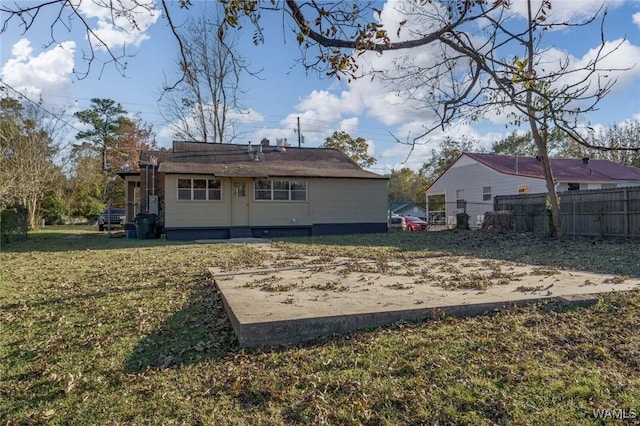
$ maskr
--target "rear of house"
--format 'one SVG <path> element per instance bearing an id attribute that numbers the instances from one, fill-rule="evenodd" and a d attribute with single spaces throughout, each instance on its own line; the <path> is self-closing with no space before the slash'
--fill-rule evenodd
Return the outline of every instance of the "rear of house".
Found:
<path id="1" fill-rule="evenodd" d="M 168 239 L 196 239 L 280 236 L 303 236 L 333 234 L 387 232 L 387 178 L 364 170 L 339 151 L 330 149 L 271 146 L 264 140 L 258 145 L 209 144 L 189 142 L 175 142 L 172 151 L 148 153 L 142 157 L 140 175 L 124 176 L 130 183 L 127 187 L 140 193 L 140 212 L 158 210 L 158 216 Z"/>

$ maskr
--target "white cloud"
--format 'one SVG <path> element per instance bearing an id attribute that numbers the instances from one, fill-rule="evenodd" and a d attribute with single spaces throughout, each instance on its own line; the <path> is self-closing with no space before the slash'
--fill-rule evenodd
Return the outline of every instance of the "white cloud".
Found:
<path id="1" fill-rule="evenodd" d="M 231 110 L 227 112 L 227 119 L 230 121 L 235 121 L 243 123 L 249 123 L 260 122 L 264 121 L 264 117 L 262 114 L 251 108 L 240 111 L 231 111 Z"/>
<path id="2" fill-rule="evenodd" d="M 640 47 L 633 45 L 627 40 L 618 39 L 613 41 L 606 42 L 602 51 L 607 53 L 598 64 L 598 68 L 604 70 L 596 74 L 605 81 L 609 81 L 618 80 L 613 90 L 618 92 L 624 90 L 637 80 L 640 75 L 640 64 L 637 62 L 640 57 Z M 592 48 L 585 55 L 576 62 L 576 69 L 587 67 L 598 55 L 599 48 Z"/>
<path id="3" fill-rule="evenodd" d="M 162 126 L 157 132 L 157 136 L 162 145 L 171 145 L 171 141 L 177 138 L 176 134 L 187 127 L 194 131 L 199 128 L 199 124 L 197 123 L 195 118 L 198 114 L 194 108 L 191 113 L 182 120 L 172 117 L 169 122 Z M 262 122 L 264 121 L 264 116 L 260 113 L 250 108 L 242 111 L 232 110 L 228 110 L 226 115 L 227 123 L 233 123 L 234 129 L 244 126 Z M 258 137 L 255 134 L 253 139 L 249 138 L 249 140 L 261 140 L 267 133 L 263 135 Z M 211 104 L 206 104 L 203 108 L 206 110 L 211 108 Z M 232 136 L 230 133 L 226 136 Z M 272 136 L 265 136 L 268 138 Z"/>
<path id="4" fill-rule="evenodd" d="M 357 137 L 358 130 L 359 124 L 359 117 L 352 117 L 343 120 L 339 123 L 338 128 L 339 131 L 343 131 L 347 133 L 353 137 Z"/>
<path id="5" fill-rule="evenodd" d="M 348 91 L 341 92 L 339 96 L 326 91 L 314 90 L 295 107 L 302 111 L 314 111 L 318 119 L 324 121 L 333 120 L 337 120 L 341 118 L 343 114 L 359 114 L 364 110 L 364 106 L 360 97 L 354 96 L 352 92 Z"/>
<path id="6" fill-rule="evenodd" d="M 157 132 L 156 136 L 158 141 L 159 141 L 161 146 L 165 146 L 169 147 L 171 144 L 171 140 L 175 139 L 175 135 L 176 131 L 171 124 L 161 127 Z"/>
<path id="7" fill-rule="evenodd" d="M 42 97 L 45 102 L 50 101 L 49 97 L 54 96 L 71 97 L 71 78 L 74 67 L 74 54 L 76 46 L 73 41 L 66 41 L 35 56 L 30 43 L 28 39 L 21 39 L 12 48 L 12 57 L 5 62 L 0 71 L 1 80 L 20 92 L 25 92 L 32 98 Z"/>
<path id="8" fill-rule="evenodd" d="M 556 1 L 552 2 L 552 8 L 548 11 L 547 22 L 578 22 L 582 20 L 590 18 L 604 6 L 609 9 L 621 6 L 625 0 L 606 0 L 606 3 L 601 0 L 585 0 L 575 1 L 571 1 Z M 523 1 L 513 1 L 511 5 L 510 9 L 524 17 L 527 17 L 527 2 Z M 534 14 L 540 7 L 542 0 L 536 0 L 532 2 L 532 10 Z"/>
<path id="9" fill-rule="evenodd" d="M 640 12 L 638 12 L 632 15 L 632 20 L 634 24 L 640 27 Z"/>
<path id="10" fill-rule="evenodd" d="M 21 39 L 13 46 L 11 51 L 13 56 L 18 60 L 24 60 L 28 59 L 31 55 L 33 51 L 30 41 L 26 39 Z"/>
<path id="11" fill-rule="evenodd" d="M 154 8 L 154 0 L 121 0 L 117 2 L 113 2 L 115 9 L 105 6 L 100 2 L 85 0 L 80 0 L 79 10 L 82 15 L 89 19 L 97 19 L 97 23 L 93 30 L 94 34 L 102 41 L 91 40 L 98 48 L 104 50 L 103 42 L 111 49 L 127 46 L 138 46 L 149 37 L 146 33 L 150 26 L 155 24 L 160 16 L 160 10 Z"/>
<path id="12" fill-rule="evenodd" d="M 376 146 L 374 141 L 369 139 L 369 140 L 366 141 L 367 145 L 367 155 L 371 156 L 372 157 L 376 157 Z"/>

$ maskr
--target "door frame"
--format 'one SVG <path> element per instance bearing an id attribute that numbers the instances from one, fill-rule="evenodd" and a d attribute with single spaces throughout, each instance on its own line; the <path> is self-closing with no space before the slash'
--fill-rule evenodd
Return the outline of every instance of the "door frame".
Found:
<path id="1" fill-rule="evenodd" d="M 232 227 L 245 227 L 249 226 L 250 208 L 250 196 L 251 180 L 248 178 L 231 178 L 230 183 L 231 201 L 230 199 L 231 213 L 230 221 Z M 244 184 L 244 195 L 239 195 L 240 185 Z"/>

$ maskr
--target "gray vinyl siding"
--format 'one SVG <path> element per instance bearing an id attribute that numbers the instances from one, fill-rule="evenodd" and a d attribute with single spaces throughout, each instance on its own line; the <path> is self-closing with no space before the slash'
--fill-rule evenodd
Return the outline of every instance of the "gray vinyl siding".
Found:
<path id="1" fill-rule="evenodd" d="M 464 211 L 457 208 L 456 191 L 460 189 L 464 189 L 464 198 L 466 202 L 466 211 L 470 218 L 469 223 L 473 229 L 479 226 L 478 217 L 489 211 L 493 211 L 493 198 L 497 195 L 510 195 L 517 194 L 520 185 L 529 185 L 529 193 L 537 193 L 546 192 L 546 187 L 543 179 L 530 178 L 503 174 L 496 171 L 467 157 L 463 156 L 442 175 L 427 191 L 427 196 L 445 194 L 447 222 L 453 222 L 457 213 Z M 483 201 L 483 188 L 487 186 L 491 187 L 491 201 Z"/>

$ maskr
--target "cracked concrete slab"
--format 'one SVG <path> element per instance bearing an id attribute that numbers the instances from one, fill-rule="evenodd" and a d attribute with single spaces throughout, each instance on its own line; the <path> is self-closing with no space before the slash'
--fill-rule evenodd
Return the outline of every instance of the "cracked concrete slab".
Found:
<path id="1" fill-rule="evenodd" d="M 404 321 L 416 321 L 446 315 L 462 316 L 482 314 L 509 305 L 521 305 L 551 299 L 567 303 L 593 303 L 601 293 L 640 290 L 640 280 L 622 276 L 605 275 L 464 256 L 448 256 L 402 259 L 358 259 L 342 257 L 327 259 L 311 256 L 289 256 L 268 244 L 261 244 L 260 248 L 269 252 L 273 260 L 260 269 L 226 271 L 220 268 L 208 268 L 218 288 L 241 346 L 250 347 L 292 344 L 326 335 L 337 334 Z"/>

